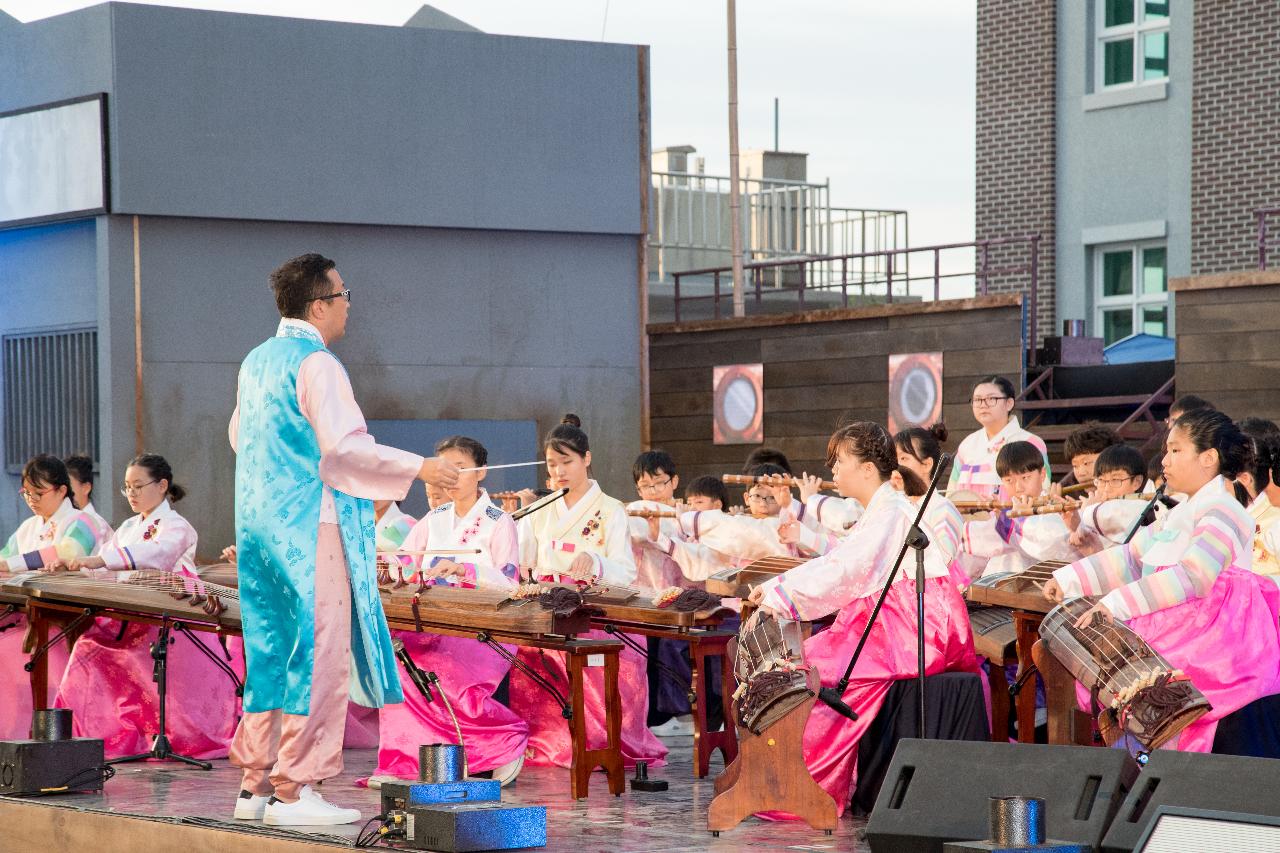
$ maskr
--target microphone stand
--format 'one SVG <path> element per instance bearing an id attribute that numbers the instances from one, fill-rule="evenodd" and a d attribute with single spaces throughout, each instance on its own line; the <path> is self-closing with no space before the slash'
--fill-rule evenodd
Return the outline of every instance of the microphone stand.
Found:
<path id="1" fill-rule="evenodd" d="M 1153 497 L 1146 505 L 1135 521 L 1125 537 L 1122 543 L 1126 545 L 1133 539 L 1142 525 L 1143 519 L 1151 512 L 1156 503 L 1161 501 L 1164 496 L 1167 484 L 1162 484 L 1157 488 Z"/>
<path id="2" fill-rule="evenodd" d="M 917 613 L 917 646 L 920 737 L 925 738 L 925 702 L 924 583 L 924 553 L 930 542 L 920 525 L 928 505 L 937 488 L 942 472 L 952 460 L 951 454 L 943 454 L 935 466 L 929 486 L 920 504 L 914 521 L 904 541 L 842 677 L 833 687 L 824 687 L 819 690 L 819 698 L 835 711 L 850 720 L 858 720 L 858 715 L 841 698 L 849 683 L 852 673 L 869 637 L 870 632 L 893 584 L 897 578 L 908 549 L 916 549 Z"/>

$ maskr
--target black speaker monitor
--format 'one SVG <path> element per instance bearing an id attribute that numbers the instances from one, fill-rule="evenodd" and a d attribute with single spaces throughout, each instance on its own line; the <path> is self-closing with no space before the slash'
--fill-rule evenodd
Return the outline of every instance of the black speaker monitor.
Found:
<path id="1" fill-rule="evenodd" d="M 1148 763 L 1122 805 L 1119 812 L 1102 842 L 1102 851 L 1133 851 L 1157 811 L 1163 806 L 1280 817 L 1280 760 L 1273 759 L 1160 750 L 1151 754 Z"/>
<path id="2" fill-rule="evenodd" d="M 866 838 L 873 853 L 942 853 L 945 842 L 984 839 L 989 835 L 989 798 L 997 796 L 1037 797 L 1046 800 L 1046 837 L 1097 847 L 1139 772 L 1136 763 L 1126 752 L 1103 748 L 904 739 L 899 743 L 866 828 Z"/>

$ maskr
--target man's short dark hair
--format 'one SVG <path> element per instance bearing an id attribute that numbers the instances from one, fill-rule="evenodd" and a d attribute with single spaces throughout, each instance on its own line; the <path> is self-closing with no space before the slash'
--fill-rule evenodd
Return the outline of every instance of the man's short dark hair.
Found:
<path id="1" fill-rule="evenodd" d="M 752 468 L 761 464 L 771 464 L 780 467 L 785 474 L 791 474 L 792 470 L 788 459 L 780 450 L 769 447 L 762 447 L 752 451 L 744 462 L 743 473 L 750 473 Z"/>
<path id="2" fill-rule="evenodd" d="M 1120 471 L 1130 477 L 1146 476 L 1148 469 L 1148 464 L 1140 452 L 1135 448 L 1122 444 L 1106 447 L 1099 455 L 1095 463 L 1094 477 L 1100 477 L 1105 474 Z"/>
<path id="3" fill-rule="evenodd" d="M 291 258 L 270 274 L 270 282 L 280 315 L 285 318 L 304 319 L 310 303 L 318 297 L 328 295 L 332 286 L 327 273 L 336 267 L 336 262 L 317 253 L 309 253 Z"/>

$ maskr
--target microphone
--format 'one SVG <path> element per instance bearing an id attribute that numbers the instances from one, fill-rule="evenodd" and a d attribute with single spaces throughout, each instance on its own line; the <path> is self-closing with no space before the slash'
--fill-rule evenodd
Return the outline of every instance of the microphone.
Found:
<path id="1" fill-rule="evenodd" d="M 818 698 L 838 714 L 852 721 L 858 720 L 858 714 L 847 704 L 841 698 L 842 691 L 834 687 L 822 687 L 818 692 Z"/>
<path id="2" fill-rule="evenodd" d="M 392 644 L 396 658 L 402 663 L 414 684 L 428 702 L 433 702 L 434 698 L 431 689 L 431 679 L 417 666 L 405 648 L 403 641 L 399 639 L 393 639 Z"/>

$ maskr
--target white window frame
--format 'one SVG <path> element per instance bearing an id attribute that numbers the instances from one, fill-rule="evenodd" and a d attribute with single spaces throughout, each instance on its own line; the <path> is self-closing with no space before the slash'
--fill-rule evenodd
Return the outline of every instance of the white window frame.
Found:
<path id="1" fill-rule="evenodd" d="M 1144 0 L 1134 0 L 1134 23 L 1105 27 L 1106 0 L 1095 0 L 1094 12 L 1096 34 L 1094 48 L 1094 92 L 1111 91 L 1168 83 L 1168 73 L 1160 78 L 1143 79 L 1143 43 L 1148 33 L 1169 32 L 1173 4 L 1170 0 L 1170 16 L 1147 21 Z M 1105 44 L 1127 39 L 1133 41 L 1133 79 L 1129 82 L 1106 85 L 1105 80 Z"/>
<path id="2" fill-rule="evenodd" d="M 1132 334 L 1142 333 L 1142 308 L 1160 305 L 1166 309 L 1166 336 L 1174 337 L 1174 320 L 1168 284 L 1169 274 L 1169 255 L 1167 242 L 1162 239 L 1138 242 L 1096 245 L 1091 247 L 1093 251 L 1093 304 L 1094 336 L 1104 338 L 1105 328 L 1103 320 L 1104 312 L 1129 306 L 1132 312 Z M 1103 297 L 1104 279 L 1103 255 L 1127 250 L 1131 253 L 1131 294 Z M 1142 275 L 1141 254 L 1144 249 L 1165 249 L 1165 291 L 1155 294 L 1145 294 L 1141 292 Z"/>

